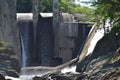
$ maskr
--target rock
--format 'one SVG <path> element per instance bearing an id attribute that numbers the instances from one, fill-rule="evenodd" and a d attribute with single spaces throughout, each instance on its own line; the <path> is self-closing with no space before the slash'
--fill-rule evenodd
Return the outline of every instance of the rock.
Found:
<path id="1" fill-rule="evenodd" d="M 5 80 L 5 78 L 1 73 L 0 76 L 0 80 Z"/>
<path id="2" fill-rule="evenodd" d="M 35 76 L 33 79 L 34 80 L 48 80 L 46 78 L 40 77 Z"/>
<path id="3" fill-rule="evenodd" d="M 40 76 L 36 76 L 32 79 L 35 80 L 76 80 L 80 74 L 78 73 L 71 73 L 71 72 L 63 74 L 64 73 L 59 72 L 55 73 L 57 72 L 54 73 L 49 75 L 49 74 L 44 76 L 38 77 Z"/>
<path id="4" fill-rule="evenodd" d="M 96 59 L 103 56 L 106 55 L 112 52 L 115 52 L 118 47 L 118 43 L 117 43 L 118 42 L 116 36 L 114 34 L 110 34 L 105 36 L 99 41 L 98 42 L 92 54 L 88 56 L 76 65 L 78 65 L 77 69 L 79 69 L 81 67 L 81 65 L 86 66 L 89 62 L 91 62 L 93 59 Z M 81 70 L 77 70 L 77 71 L 81 71 Z M 81 64 L 79 65 L 79 64 Z M 109 56 L 108 56 L 109 57 Z M 88 57 L 88 58 L 87 57 Z M 80 67 L 79 67 L 80 66 Z M 84 70 L 84 69 L 83 70 Z"/>
<path id="5" fill-rule="evenodd" d="M 90 61 L 89 61 L 87 65 L 83 65 L 86 66 L 84 70 L 85 71 L 82 71 L 81 75 L 78 80 L 80 79 L 81 80 L 81 79 L 86 80 L 95 80 L 93 79 L 98 80 L 102 80 L 100 79 L 105 80 L 110 80 L 111 79 L 118 80 L 120 76 L 119 74 L 120 72 L 120 60 L 119 56 L 120 58 L 119 52 L 119 48 L 115 51 L 117 52 L 110 52 L 105 55 L 99 57 Z M 82 64 L 84 64 L 83 62 Z"/>
<path id="6" fill-rule="evenodd" d="M 4 75 L 8 75 L 6 73 L 6 69 L 4 68 L 0 68 L 0 74 L 6 76 Z"/>
<path id="7" fill-rule="evenodd" d="M 73 79 L 72 79 L 68 76 L 61 76 L 63 75 L 59 76 L 61 75 L 53 77 L 53 79 L 58 80 L 75 80 Z"/>
<path id="8" fill-rule="evenodd" d="M 21 52 L 20 51 L 19 36 L 18 31 L 19 33 L 18 28 L 16 25 L 16 0 L 9 0 L 11 1 L 7 0 L 0 0 L 0 41 L 4 41 L 11 44 L 12 45 L 14 49 L 13 50 L 19 58 L 20 56 L 21 58 L 20 54 Z"/>
<path id="9" fill-rule="evenodd" d="M 113 63 L 119 60 L 120 60 L 120 48 L 118 48 L 114 56 L 113 57 L 112 59 L 111 57 L 110 63 Z"/>
<path id="10" fill-rule="evenodd" d="M 115 52 L 118 48 L 118 41 L 115 35 L 111 33 L 112 34 L 109 34 L 105 36 L 99 41 L 98 42 L 90 58 L 90 60 L 96 59 L 97 58 L 101 56 L 104 56 L 106 54 L 110 54 L 108 53 Z"/>
<path id="11" fill-rule="evenodd" d="M 119 72 L 120 74 L 120 46 L 117 45 L 120 43 L 118 43 L 120 40 L 116 38 L 116 36 L 115 35 L 110 33 L 110 34 L 105 35 L 97 44 L 92 54 L 88 56 L 80 62 L 77 63 L 77 71 L 80 72 L 81 72 L 81 74 L 77 80 L 116 80 L 120 79 L 119 76 L 120 78 Z"/>
<path id="12" fill-rule="evenodd" d="M 17 71 L 10 69 L 9 69 L 6 71 L 7 75 L 14 77 L 19 77 L 19 75 Z"/>
<path id="13" fill-rule="evenodd" d="M 68 72 L 70 73 L 64 73 L 66 74 L 60 73 L 56 75 L 52 76 L 51 75 L 51 79 L 55 80 L 53 79 L 58 80 L 76 80 L 80 74 L 78 73 L 74 73 Z"/>
<path id="14" fill-rule="evenodd" d="M 16 58 L 18 57 L 13 56 L 11 58 L 10 56 L 10 61 L 11 61 L 10 65 L 12 69 L 17 70 L 15 71 L 20 72 L 20 63 L 18 59 Z"/>
<path id="15" fill-rule="evenodd" d="M 13 48 L 9 43 L 1 42 L 0 40 L 0 71 L 1 71 L 6 75 L 14 77 L 18 77 L 18 72 L 20 71 L 20 67 L 19 62 L 17 58 L 15 53 L 14 52 Z"/>
<path id="16" fill-rule="evenodd" d="M 20 43 L 19 39 L 18 28 L 16 24 L 16 0 L 10 0 L 12 1 L 6 0 L 0 0 L 0 68 L 4 68 L 6 70 L 2 71 L 4 70 L 1 71 L 5 72 L 9 69 L 13 69 L 18 72 L 19 72 L 20 67 L 19 63 L 21 59 L 19 58 L 21 57 L 20 52 L 21 54 L 20 46 L 19 41 Z M 2 42 L 3 41 L 5 42 Z"/>
<path id="17" fill-rule="evenodd" d="M 90 55 L 86 56 L 82 61 L 78 61 L 76 71 L 79 72 L 84 72 L 86 67 L 88 66 L 85 66 L 89 63 L 89 59 Z"/>

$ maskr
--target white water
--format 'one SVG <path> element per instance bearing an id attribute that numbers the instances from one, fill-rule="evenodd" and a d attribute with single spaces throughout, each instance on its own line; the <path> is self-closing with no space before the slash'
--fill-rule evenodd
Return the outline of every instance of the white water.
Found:
<path id="1" fill-rule="evenodd" d="M 17 13 L 16 17 L 17 15 L 17 20 L 32 20 L 32 18 L 33 14 L 31 13 Z"/>
<path id="2" fill-rule="evenodd" d="M 34 80 L 32 78 L 36 76 L 39 77 L 39 75 L 23 75 L 25 76 L 21 76 L 18 78 L 11 77 L 9 76 L 5 76 L 5 79 L 16 80 Z"/>
<path id="3" fill-rule="evenodd" d="M 98 30 L 96 32 L 91 42 L 90 43 L 86 56 L 87 56 L 91 53 L 92 53 L 97 43 L 104 35 L 104 30 L 102 26 L 100 26 Z"/>
<path id="4" fill-rule="evenodd" d="M 22 67 L 26 67 L 26 62 L 27 58 L 25 48 L 25 46 L 22 35 L 20 32 L 21 45 L 22 47 Z"/>
<path id="5" fill-rule="evenodd" d="M 5 76 L 5 79 L 16 80 L 21 80 L 21 79 L 8 76 Z"/>
<path id="6" fill-rule="evenodd" d="M 34 80 L 32 78 L 36 76 L 39 77 L 41 76 L 38 75 L 22 75 L 24 76 L 20 76 L 19 79 L 20 80 Z"/>
<path id="7" fill-rule="evenodd" d="M 96 32 L 91 42 L 90 43 L 87 54 L 85 55 L 87 56 L 91 53 L 92 53 L 97 43 L 104 35 L 104 33 L 107 33 L 105 31 L 107 30 L 104 31 L 103 25 L 100 25 L 98 30 Z M 108 18 L 105 23 L 105 28 L 108 28 L 109 32 L 110 30 L 111 32 L 112 24 L 110 24 L 110 20 Z M 91 29 L 91 31 L 92 31 L 92 30 Z M 90 31 L 90 33 L 91 33 L 91 32 Z"/>
<path id="8" fill-rule="evenodd" d="M 67 67 L 61 70 L 61 73 L 65 73 L 70 72 L 75 73 L 76 71 L 76 66 L 70 66 L 72 67 Z"/>

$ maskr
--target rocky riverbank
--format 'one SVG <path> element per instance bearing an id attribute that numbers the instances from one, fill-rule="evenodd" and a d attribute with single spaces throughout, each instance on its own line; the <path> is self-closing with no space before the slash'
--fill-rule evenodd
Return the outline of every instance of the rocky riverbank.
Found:
<path id="1" fill-rule="evenodd" d="M 97 44 L 92 54 L 90 55 L 89 55 L 80 62 L 78 62 L 76 67 L 73 69 L 74 65 L 75 67 L 76 65 L 74 64 L 66 68 L 62 67 L 63 68 L 59 67 L 39 67 L 23 68 L 23 71 L 27 72 L 24 74 L 20 74 L 19 76 L 19 69 L 20 71 L 19 63 L 16 57 L 14 51 L 13 53 L 13 49 L 9 43 L 1 42 L 0 43 L 0 75 L 0 80 L 4 80 L 6 77 L 6 80 L 119 80 L 120 78 L 120 38 L 113 34 L 114 33 L 109 33 L 109 34 L 103 37 Z M 72 62 L 76 63 L 77 59 L 77 58 L 67 63 L 70 64 Z M 45 73 L 41 75 L 42 70 Z M 11 78 L 13 77 L 18 77 L 20 78 Z M 8 77 L 8 76 L 12 76 L 12 77 Z"/>
<path id="2" fill-rule="evenodd" d="M 15 53 L 12 46 L 11 45 L 11 44 L 0 41 L 0 74 L 5 75 L 11 76 L 14 77 L 19 77 L 20 67 L 20 65 Z"/>
<path id="3" fill-rule="evenodd" d="M 120 57 L 120 48 L 118 48 L 115 52 L 107 54 L 107 55 L 100 57 L 96 59 L 94 59 L 88 63 L 89 64 L 84 67 L 86 67 L 84 71 L 82 72 L 68 72 L 63 73 L 62 70 L 55 70 L 47 71 L 49 72 L 44 75 L 40 76 L 39 75 L 35 75 L 30 79 L 28 79 L 29 76 L 33 76 L 31 75 L 24 75 L 27 76 L 23 78 L 25 79 L 21 78 L 23 79 L 19 78 L 18 79 L 12 78 L 8 78 L 11 80 L 119 80 L 120 78 L 120 59 L 119 61 Z M 68 71 L 70 69 L 69 67 Z M 65 70 L 67 71 L 67 69 Z"/>

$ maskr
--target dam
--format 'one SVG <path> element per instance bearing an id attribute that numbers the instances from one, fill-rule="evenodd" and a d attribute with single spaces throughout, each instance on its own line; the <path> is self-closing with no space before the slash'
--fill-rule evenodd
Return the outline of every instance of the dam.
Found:
<path id="1" fill-rule="evenodd" d="M 41 13 L 39 14 L 38 23 L 36 31 L 37 35 L 36 36 L 36 46 L 34 46 L 34 37 L 33 24 L 32 13 L 17 13 L 17 26 L 19 27 L 19 31 L 22 48 L 22 64 L 24 67 L 27 66 L 56 66 L 64 63 L 67 62 L 72 59 L 76 57 L 79 53 L 80 48 L 82 45 L 82 44 L 86 38 L 91 28 L 92 27 L 88 25 L 91 23 L 78 23 L 73 20 L 73 15 L 66 13 L 60 13 L 59 18 L 60 16 L 59 24 L 57 27 L 57 32 L 54 31 L 53 26 L 53 14 L 51 13 Z M 58 37 L 57 49 L 57 53 L 55 52 L 56 46 L 54 42 L 55 42 L 55 38 L 56 38 L 55 34 L 58 34 L 57 39 Z M 35 55 L 34 51 L 34 47 L 36 47 L 35 51 L 36 53 Z M 66 55 L 68 56 L 65 56 Z M 24 61 L 26 62 L 23 62 Z"/>

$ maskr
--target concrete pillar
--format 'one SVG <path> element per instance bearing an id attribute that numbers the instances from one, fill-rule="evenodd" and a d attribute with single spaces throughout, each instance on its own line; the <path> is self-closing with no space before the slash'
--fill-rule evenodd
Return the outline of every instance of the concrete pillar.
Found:
<path id="1" fill-rule="evenodd" d="M 38 4 L 38 0 L 33 0 L 33 22 L 34 34 L 34 53 L 33 57 L 35 58 L 37 56 L 36 49 L 36 39 L 37 29 L 38 21 L 39 13 Z"/>
<path id="2" fill-rule="evenodd" d="M 59 10 L 58 6 L 59 0 L 53 0 L 53 26 L 54 32 L 55 44 L 54 42 L 55 46 L 55 52 L 54 56 L 57 57 L 59 56 L 59 43 L 58 39 L 59 41 L 58 37 L 59 23 Z"/>

